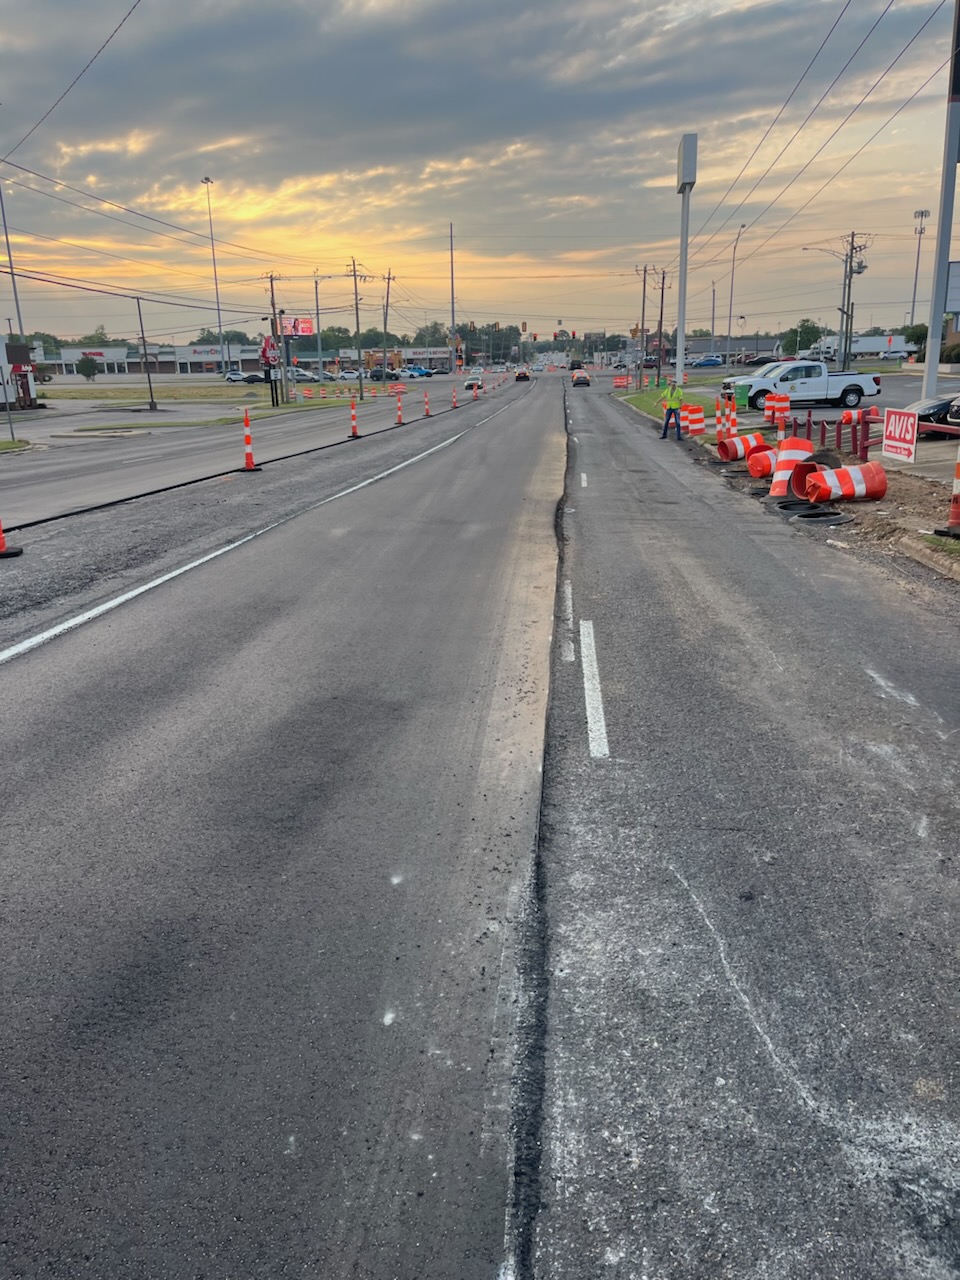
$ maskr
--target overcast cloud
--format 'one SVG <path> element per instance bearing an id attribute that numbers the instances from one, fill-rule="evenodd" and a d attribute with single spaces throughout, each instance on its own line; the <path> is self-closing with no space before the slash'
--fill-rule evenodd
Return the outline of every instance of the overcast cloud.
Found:
<path id="1" fill-rule="evenodd" d="M 676 0 L 486 0 L 469 7 L 428 0 L 290 0 L 280 10 L 248 0 L 143 0 L 53 114 L 12 155 L 1 171 L 25 328 L 77 335 L 102 322 L 114 333 L 132 332 L 131 303 L 30 282 L 31 270 L 125 290 L 175 293 L 209 309 L 194 313 L 145 304 L 149 333 L 182 338 L 215 321 L 204 175 L 210 175 L 224 321 L 257 330 L 265 307 L 264 273 L 278 272 L 280 304 L 305 314 L 313 310 L 315 269 L 329 320 L 344 318 L 350 293 L 342 271 L 354 254 L 370 274 L 396 273 L 394 328 L 411 331 L 426 318 L 449 318 L 448 224 L 456 230 L 457 318 L 527 320 L 532 328 L 624 329 L 640 317 L 638 265 L 674 263 L 680 214 L 674 183 L 679 135 L 696 131 L 701 155 L 691 226 L 698 231 L 766 130 L 842 8 L 844 0 Z M 813 69 L 742 179 L 692 248 L 688 324 L 709 326 L 714 281 L 719 329 L 725 329 L 731 243 L 742 221 L 734 308 L 747 330 L 785 327 L 804 314 L 834 320 L 841 265 L 800 245 L 840 249 L 839 237 L 854 229 L 874 238 L 856 288 L 858 324 L 900 325 L 910 305 L 916 247 L 912 211 L 938 205 L 947 72 L 943 73 L 780 233 L 767 240 L 949 55 L 952 7 L 946 4 L 844 129 L 778 203 L 764 210 L 934 12 L 937 0 L 896 0 L 836 87 L 753 195 L 737 208 L 885 8 L 886 0 L 853 0 Z M 6 154 L 52 105 L 124 15 L 132 0 L 32 0 L 29 7 L 0 0 L 4 23 L 0 154 Z M 15 164 L 184 228 L 147 223 L 16 168 Z M 383 285 L 365 283 L 363 324 L 374 325 Z M 917 311 L 925 319 L 934 236 L 928 236 Z M 2 277 L 3 318 L 14 315 L 8 275 Z"/>

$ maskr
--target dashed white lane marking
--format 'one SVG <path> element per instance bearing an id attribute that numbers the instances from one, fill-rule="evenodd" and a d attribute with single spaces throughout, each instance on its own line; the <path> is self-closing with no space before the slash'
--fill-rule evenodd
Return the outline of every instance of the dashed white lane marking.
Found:
<path id="1" fill-rule="evenodd" d="M 586 473 L 581 473 L 581 487 L 585 488 L 588 487 L 588 483 Z"/>
<path id="2" fill-rule="evenodd" d="M 564 661 L 571 662 L 575 660 L 575 650 L 573 636 L 573 615 L 572 586 L 570 580 L 564 580 L 562 587 L 563 598 L 562 613 L 562 623 L 561 656 Z"/>
<path id="3" fill-rule="evenodd" d="M 457 441 L 465 435 L 467 431 L 463 431 L 410 459 L 346 489 L 305 507 L 231 543 L 103 603 L 0 652 L 1 665 L 93 620 L 180 576 L 204 565 L 296 519 L 336 500 L 348 496 L 422 460 Z M 476 425 L 482 425 L 505 410 L 501 409 Z"/>
<path id="4" fill-rule="evenodd" d="M 596 758 L 604 758 L 609 756 L 609 752 L 600 680 L 596 656 L 593 625 L 591 621 L 580 620 L 580 642 L 590 754 Z"/>

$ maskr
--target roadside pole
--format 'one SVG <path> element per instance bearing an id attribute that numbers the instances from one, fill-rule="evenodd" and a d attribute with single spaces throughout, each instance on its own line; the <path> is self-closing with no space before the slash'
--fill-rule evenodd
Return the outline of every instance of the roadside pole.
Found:
<path id="1" fill-rule="evenodd" d="M 934 271 L 930 305 L 926 351 L 921 398 L 936 397 L 940 350 L 946 301 L 957 165 L 960 160 L 960 20 L 960 0 L 955 0 L 952 50 L 948 91 L 940 199 L 935 241 Z"/>
<path id="2" fill-rule="evenodd" d="M 685 318 L 689 228 L 690 194 L 696 181 L 697 153 L 697 133 L 682 134 L 678 154 L 677 191 L 681 196 L 680 252 L 679 259 L 676 375 L 678 386 L 682 388 L 684 380 L 685 342 Z"/>

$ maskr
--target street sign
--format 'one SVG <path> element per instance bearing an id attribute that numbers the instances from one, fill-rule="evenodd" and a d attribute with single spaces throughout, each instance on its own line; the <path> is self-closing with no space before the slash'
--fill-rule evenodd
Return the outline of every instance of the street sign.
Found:
<path id="1" fill-rule="evenodd" d="M 914 411 L 887 408 L 884 413 L 884 423 L 881 453 L 886 456 L 913 463 L 916 458 L 918 423 L 918 414 Z"/>

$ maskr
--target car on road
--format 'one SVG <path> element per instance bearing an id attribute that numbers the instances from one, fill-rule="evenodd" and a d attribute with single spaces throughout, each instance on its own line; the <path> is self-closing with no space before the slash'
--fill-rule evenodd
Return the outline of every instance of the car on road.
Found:
<path id="1" fill-rule="evenodd" d="M 245 376 L 242 370 L 229 370 L 224 375 L 224 380 L 229 383 L 236 383 L 245 381 Z"/>
<path id="2" fill-rule="evenodd" d="M 479 390 L 483 390 L 483 382 L 482 375 L 470 374 L 466 379 L 464 384 L 465 390 L 471 390 L 475 389 Z"/>
<path id="3" fill-rule="evenodd" d="M 344 369 L 339 372 L 338 379 L 340 381 L 350 382 L 358 380 L 358 371 L 349 369 Z"/>
<path id="4" fill-rule="evenodd" d="M 572 373 L 571 382 L 573 387 L 584 386 L 590 387 L 590 379 L 588 374 L 582 370 L 577 370 Z"/>
<path id="5" fill-rule="evenodd" d="M 643 368 L 656 368 L 658 365 L 658 360 L 656 356 L 649 354 L 643 357 Z"/>
<path id="6" fill-rule="evenodd" d="M 372 381 L 384 381 L 384 374 L 382 368 L 378 366 L 368 371 L 367 377 Z M 386 381 L 400 381 L 400 373 L 393 369 L 388 368 L 386 372 Z"/>
<path id="7" fill-rule="evenodd" d="M 532 367 L 532 373 L 541 373 L 545 371 L 545 366 L 541 363 L 535 363 Z"/>
<path id="8" fill-rule="evenodd" d="M 444 375 L 448 375 L 450 371 L 445 367 L 436 367 L 431 370 L 433 376 Z"/>
<path id="9" fill-rule="evenodd" d="M 690 361 L 690 367 L 694 368 L 715 367 L 721 367 L 724 362 L 723 357 L 717 354 L 708 354 L 696 358 Z"/>
<path id="10" fill-rule="evenodd" d="M 524 368 L 519 368 L 515 374 L 515 381 L 530 381 L 530 375 L 528 370 Z"/>
<path id="11" fill-rule="evenodd" d="M 313 371 L 297 366 L 291 366 L 287 368 L 287 375 L 288 381 L 318 381 L 317 376 Z"/>
<path id="12" fill-rule="evenodd" d="M 266 381 L 265 373 L 260 372 L 253 372 L 242 375 L 240 381 L 249 384 L 258 383 L 262 383 Z"/>

